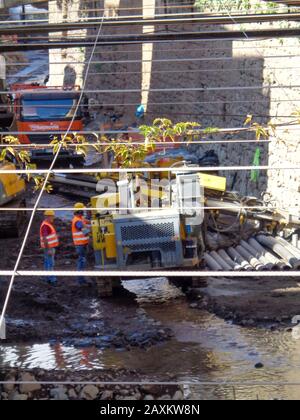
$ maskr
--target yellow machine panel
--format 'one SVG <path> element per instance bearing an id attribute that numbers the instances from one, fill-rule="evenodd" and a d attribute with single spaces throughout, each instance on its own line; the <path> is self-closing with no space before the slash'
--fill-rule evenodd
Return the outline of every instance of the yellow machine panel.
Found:
<path id="1" fill-rule="evenodd" d="M 94 218 L 92 221 L 92 227 L 93 247 L 95 251 L 105 251 L 107 259 L 116 258 L 117 252 L 115 234 L 114 230 L 114 226 L 111 221 L 111 217 L 109 216 L 103 218 Z"/>
<path id="2" fill-rule="evenodd" d="M 225 177 L 221 177 L 214 175 L 202 173 L 198 173 L 201 181 L 201 185 L 205 188 L 217 191 L 224 192 L 226 191 L 226 179 Z"/>
<path id="3" fill-rule="evenodd" d="M 16 174 L 2 174 L 1 172 L 0 177 L 0 183 L 2 183 L 4 196 L 0 197 L 0 202 L 10 198 L 12 199 L 25 191 L 25 181 Z M 10 163 L 5 164 L 1 165 L 1 170 L 14 170 L 16 169 L 14 165 Z"/>
<path id="4" fill-rule="evenodd" d="M 105 237 L 105 244 L 106 256 L 108 259 L 112 259 L 117 257 L 117 251 L 116 242 L 116 238 L 114 233 L 108 233 L 104 235 Z"/>

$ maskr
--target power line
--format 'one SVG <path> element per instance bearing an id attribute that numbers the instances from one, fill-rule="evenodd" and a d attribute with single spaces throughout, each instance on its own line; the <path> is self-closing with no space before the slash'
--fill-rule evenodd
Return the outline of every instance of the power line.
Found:
<path id="1" fill-rule="evenodd" d="M 216 127 L 216 131 L 212 133 L 203 129 L 192 129 L 189 135 L 196 136 L 203 134 L 209 135 L 210 134 L 228 134 L 244 132 L 249 132 L 257 130 L 255 127 L 241 127 L 219 128 Z M 106 135 L 113 134 L 139 134 L 138 130 L 134 131 L 130 131 L 123 129 L 97 130 L 73 130 L 69 129 L 69 134 L 93 135 L 100 134 Z M 2 131 L 0 135 L 5 136 L 9 135 L 32 134 L 40 135 L 44 134 L 59 135 L 64 135 L 66 131 L 50 130 L 52 131 L 43 130 L 45 131 L 40 131 Z M 281 123 L 283 122 L 273 124 L 273 127 L 279 128 L 300 129 L 299 120 L 294 120 L 287 123 Z"/>
<path id="2" fill-rule="evenodd" d="M 282 85 L 278 86 L 274 85 L 263 85 L 261 86 L 234 86 L 214 87 L 196 88 L 192 87 L 182 88 L 157 88 L 125 89 L 100 89 L 85 90 L 85 93 L 91 94 L 92 93 L 110 94 L 129 93 L 139 93 L 144 91 L 151 92 L 161 93 L 166 92 L 200 92 L 223 91 L 249 91 L 253 90 L 274 89 L 289 89 L 300 88 L 300 85 Z M 0 91 L 0 94 L 14 94 L 19 93 L 26 94 L 26 93 L 34 96 L 42 94 L 48 91 L 43 92 L 43 89 L 39 90 L 35 89 L 28 91 L 28 89 L 21 90 L 15 91 Z M 65 92 L 74 93 L 80 93 L 81 91 L 72 90 L 68 90 Z"/>
<path id="3" fill-rule="evenodd" d="M 280 278 L 285 277 L 296 278 L 300 277 L 300 271 L 242 271 L 238 272 L 234 271 L 202 271 L 196 270 L 190 271 L 184 270 L 172 271 L 165 270 L 155 271 L 147 270 L 149 271 L 113 270 L 96 270 L 94 271 L 80 271 L 80 275 L 84 277 L 116 277 L 118 278 L 131 277 L 135 279 L 159 277 L 174 277 L 178 278 L 183 277 L 222 277 L 244 278 L 263 277 L 275 277 Z M 58 271 L 60 270 L 49 271 L 33 270 L 35 271 L 25 270 L 18 270 L 15 275 L 18 277 L 47 277 L 51 276 L 62 277 L 78 277 L 78 271 Z M 14 271 L 8 270 L 0 270 L 0 276 L 10 276 Z"/>
<path id="4" fill-rule="evenodd" d="M 108 64 L 124 64 L 128 63 L 129 64 L 151 62 L 155 63 L 183 62 L 195 62 L 228 61 L 253 61 L 257 60 L 257 57 L 242 57 L 238 60 L 234 57 L 228 56 L 224 56 L 222 57 L 212 57 L 196 58 L 192 57 L 184 58 L 169 58 L 163 59 L 143 60 L 142 58 L 138 60 L 100 60 L 94 61 L 90 64 L 99 64 L 103 65 Z M 62 65 L 82 64 L 86 64 L 86 60 L 82 61 L 76 60 L 78 61 L 56 61 L 45 63 L 46 64 L 53 65 L 64 64 Z M 275 55 L 265 56 L 264 59 L 293 58 L 298 58 L 298 55 L 289 54 L 287 55 Z M 22 66 L 28 65 L 28 63 L 22 62 L 11 62 L 7 64 L 7 67 Z M 260 68 L 263 69 L 263 67 Z"/>
<path id="5" fill-rule="evenodd" d="M 204 129 L 200 129 L 193 128 L 189 134 L 190 135 L 197 136 L 203 134 L 209 135 L 212 134 L 228 134 L 244 132 L 255 132 L 257 128 L 253 127 L 228 127 L 226 128 L 216 128 L 217 131 L 212 133 L 208 132 Z M 78 130 L 74 130 L 70 129 L 68 134 L 101 134 L 105 135 L 112 134 L 128 134 L 128 130 L 120 130 L 116 129 L 106 130 L 83 130 L 85 131 Z M 66 131 L 62 131 L 54 130 L 48 131 L 26 131 L 18 132 L 20 131 L 12 132 L 14 131 L 4 132 L 0 133 L 0 134 L 5 135 L 9 134 L 12 135 L 17 135 L 21 133 L 26 134 L 56 134 L 63 135 Z M 295 120 L 287 123 L 279 123 L 273 124 L 273 127 L 279 128 L 300 129 L 299 121 Z M 199 126 L 201 125 L 199 122 Z M 134 132 L 131 133 L 134 134 Z"/>
<path id="6" fill-rule="evenodd" d="M 200 41 L 218 41 L 241 40 L 245 39 L 243 31 L 229 30 L 227 31 L 222 31 L 192 32 L 187 32 L 178 34 L 174 32 L 132 35 L 114 36 L 110 35 L 102 38 L 97 44 L 103 46 L 123 45 L 151 43 L 154 44 L 175 42 L 177 43 L 189 41 L 191 42 L 196 40 Z M 30 50 L 70 48 L 89 47 L 93 46 L 93 42 L 84 42 L 80 40 L 65 42 L 57 42 L 51 41 L 43 43 L 37 42 L 39 43 L 32 42 L 29 44 L 17 44 L 13 43 L 9 44 L 0 44 L 0 53 L 22 50 L 23 51 Z M 249 39 L 281 38 L 292 37 L 300 37 L 300 29 L 296 28 L 280 28 L 278 29 L 267 29 L 251 30 L 247 31 Z"/>
<path id="7" fill-rule="evenodd" d="M 189 143 L 182 141 L 171 141 L 167 142 L 161 141 L 156 141 L 155 144 L 157 146 L 164 146 L 181 145 L 186 147 L 198 144 L 202 145 L 209 144 L 237 144 L 235 143 L 244 144 L 255 144 L 256 146 L 271 143 L 277 140 L 241 140 L 235 139 L 233 140 L 202 140 L 198 141 L 194 140 Z M 48 143 L 35 143 L 33 142 L 29 144 L 0 144 L 0 148 L 8 148 L 6 147 L 14 148 L 27 149 L 25 148 L 34 149 L 38 149 L 42 147 L 54 148 L 55 145 Z M 106 146 L 110 144 L 106 142 L 91 142 L 89 143 L 74 143 L 68 144 L 68 148 L 71 147 L 86 146 L 84 147 Z M 118 141 L 114 141 L 113 145 L 120 145 L 141 146 L 145 145 L 145 141 L 143 142 Z M 28 134 L 28 132 L 19 132 L 20 135 Z M 130 132 L 127 133 L 130 135 Z"/>
<path id="8" fill-rule="evenodd" d="M 169 30 L 164 29 L 151 32 L 143 33 L 120 33 L 113 35 L 111 34 L 103 35 L 99 43 L 103 48 L 107 47 L 116 46 L 123 44 L 139 44 L 139 42 L 132 42 L 138 40 L 142 40 L 142 43 L 152 42 L 151 37 L 158 43 L 161 37 L 165 36 L 168 43 L 173 42 L 178 42 L 187 40 L 192 43 L 200 40 L 210 42 L 216 39 L 227 41 L 233 41 L 237 40 L 242 41 L 243 39 L 238 37 L 236 30 L 229 30 L 224 33 L 224 40 L 221 36 L 222 30 L 211 32 L 195 31 L 189 32 L 187 31 Z M 27 36 L 18 36 L 18 42 L 8 39 L 4 42 L 0 42 L 2 47 L 15 45 L 16 48 L 21 45 L 27 46 L 41 45 L 40 50 L 46 45 L 62 42 L 66 42 L 67 39 L 69 43 L 75 42 L 79 43 L 85 41 L 87 48 L 90 48 L 95 38 L 94 34 L 85 34 L 76 32 L 71 34 L 69 32 L 67 37 L 63 36 L 63 32 L 51 35 Z M 261 39 L 258 31 L 269 31 L 268 36 L 262 37 L 271 39 L 298 36 L 297 28 L 293 28 L 279 29 L 276 28 L 272 29 L 268 29 L 252 30 L 254 35 L 250 38 L 257 39 Z M 229 37 L 229 32 L 233 34 L 234 38 Z M 174 37 L 175 33 L 179 36 Z M 205 34 L 209 37 L 204 38 Z M 83 44 L 80 48 L 84 47 Z M 74 46 L 73 49 L 78 47 Z"/>
<path id="9" fill-rule="evenodd" d="M 223 56 L 221 57 L 206 57 L 196 58 L 192 57 L 180 58 L 172 58 L 154 59 L 122 60 L 102 60 L 94 61 L 90 64 L 101 64 L 103 65 L 108 64 L 125 64 L 148 63 L 161 63 L 184 62 L 204 62 L 233 61 L 237 61 L 236 57 L 228 56 Z M 288 54 L 286 55 L 274 55 L 264 56 L 264 59 L 297 58 L 298 60 L 298 55 Z M 49 65 L 60 64 L 70 65 L 73 64 L 85 64 L 85 61 L 56 61 L 52 62 L 49 62 Z M 245 60 L 249 61 L 252 59 L 253 61 L 257 60 L 257 57 L 246 57 L 244 58 L 239 58 L 239 61 Z M 25 63 L 15 63 L 18 65 L 25 65 Z M 8 64 L 11 66 L 13 63 Z"/>
<path id="10" fill-rule="evenodd" d="M 227 48 L 225 47 L 215 47 L 211 48 L 210 46 L 205 48 L 189 48 L 189 52 L 195 51 L 200 52 L 207 52 L 211 53 L 213 51 L 227 51 L 232 52 L 232 47 Z M 284 44 L 286 45 L 266 46 L 258 46 L 254 48 L 258 50 L 261 49 L 263 50 L 274 49 L 299 49 L 299 45 L 290 44 L 292 45 Z M 140 51 L 134 50 L 109 50 L 97 51 L 97 54 L 132 54 L 130 53 L 140 54 Z M 242 50 L 253 49 L 253 46 L 240 46 L 236 45 L 238 46 L 234 46 L 234 50 Z M 160 53 L 163 52 L 174 52 L 178 53 L 178 49 L 173 49 L 169 48 L 167 49 L 160 49 L 156 51 Z M 39 56 L 49 56 L 48 52 L 40 51 Z M 52 52 L 51 55 L 61 55 L 61 52 Z M 194 40 L 195 43 L 200 40 Z M 249 56 L 245 56 L 245 58 L 249 58 Z M 9 52 L 7 55 L 9 56 Z"/>
<path id="11" fill-rule="evenodd" d="M 176 102 L 177 101 L 171 102 L 151 102 L 147 104 L 152 106 L 183 105 L 202 105 L 206 104 L 215 105 L 219 104 L 220 105 L 226 104 L 247 103 L 253 104 L 262 103 L 266 104 L 275 102 L 276 103 L 281 103 L 290 102 L 290 99 L 286 100 L 282 99 L 267 99 L 263 100 L 235 100 L 213 101 L 190 101 L 184 102 L 186 101 Z M 125 106 L 132 106 L 136 107 L 136 106 L 140 105 L 140 102 L 130 103 L 122 102 L 124 103 L 112 103 L 96 103 L 92 106 L 107 107 L 111 107 L 116 106 L 120 107 Z M 300 102 L 300 99 L 293 99 L 294 103 Z"/>
<path id="12" fill-rule="evenodd" d="M 26 231 L 14 268 L 10 281 L 7 293 L 4 302 L 3 307 L 0 318 L 0 330 L 2 330 L 2 327 L 5 321 L 5 316 L 8 305 L 14 282 L 21 259 L 24 252 L 31 228 L 33 223 L 36 210 L 38 207 L 43 194 L 45 190 L 53 169 L 55 165 L 62 147 L 62 141 L 58 147 L 58 148 L 53 157 L 51 164 L 49 168 L 45 173 L 45 178 L 42 184 L 42 186 L 34 206 Z M 98 34 L 98 38 L 96 38 L 90 57 L 89 61 L 87 64 L 86 73 L 83 80 L 83 84 L 82 89 L 78 103 L 79 105 L 84 95 L 84 90 L 87 82 L 88 74 L 92 59 L 96 49 L 97 41 L 101 34 L 104 17 L 104 13 L 102 19 L 99 25 Z M 74 115 L 62 140 L 63 142 L 69 133 L 76 116 L 78 109 L 79 109 L 77 104 Z"/>
<path id="13" fill-rule="evenodd" d="M 223 73 L 234 72 L 234 71 L 243 73 L 245 74 L 241 74 L 241 77 L 245 75 L 247 72 L 251 73 L 258 72 L 262 72 L 265 68 L 253 68 L 233 68 L 219 69 L 211 68 L 192 70 L 184 70 L 184 74 L 197 74 L 209 72 L 212 73 Z M 89 76 L 96 76 L 119 75 L 141 75 L 141 71 L 136 72 L 126 71 L 120 71 L 118 72 L 91 72 Z M 28 79 L 28 84 L 30 84 L 32 80 L 40 76 L 36 74 L 28 75 L 8 74 L 6 79 Z M 154 71 L 143 71 L 143 74 L 182 74 L 182 70 L 164 70 L 158 71 L 152 70 Z M 300 67 L 275 67 L 270 68 L 268 67 L 269 70 L 299 70 Z M 51 77 L 66 76 L 66 73 L 51 73 Z M 1 105 L 0 104 L 0 108 L 5 106 Z M 51 89 L 51 86 L 47 87 Z"/>
<path id="14" fill-rule="evenodd" d="M 264 165 L 256 166 L 250 165 L 252 166 L 220 166 L 208 167 L 204 166 L 170 168 L 152 168 L 148 167 L 142 168 L 106 168 L 66 169 L 51 169 L 50 174 L 88 174 L 111 173 L 139 173 L 143 172 L 148 173 L 173 172 L 173 173 L 180 172 L 196 172 L 235 171 L 251 171 L 254 169 L 268 171 L 283 171 L 287 170 L 300 171 L 300 166 L 272 166 Z M 38 169 L 28 169 L 24 170 L 20 169 L 12 170 L 8 170 L 0 169 L 0 174 L 16 174 L 35 175 L 48 174 L 50 170 Z"/>
<path id="15" fill-rule="evenodd" d="M 123 211 L 132 212 L 141 213 L 147 211 L 174 210 L 178 210 L 178 208 L 170 207 L 142 207 L 144 206 L 134 208 L 130 207 L 102 207 L 86 207 L 82 209 L 83 211 L 114 212 L 119 212 Z M 285 211 L 293 209 L 298 210 L 298 206 L 292 207 L 291 206 L 284 208 L 276 206 L 245 206 L 241 205 L 240 209 L 244 211 L 249 210 L 254 210 L 258 212 L 265 211 Z M 183 206 L 185 207 L 179 207 L 183 210 L 192 210 L 219 211 L 232 210 L 232 206 L 199 206 L 189 207 Z M 62 211 L 74 211 L 74 207 L 40 207 L 35 210 L 41 212 L 52 210 L 57 212 Z M 7 212 L 22 212 L 27 211 L 31 212 L 34 208 L 27 207 L 17 208 L 1 207 L 0 211 Z M 96 189 L 96 183 L 95 186 Z"/>
<path id="16" fill-rule="evenodd" d="M 281 21 L 296 21 L 300 19 L 300 13 L 276 13 L 274 14 L 260 14 L 234 15 L 234 22 L 231 17 L 227 16 L 190 17 L 181 19 L 180 17 L 174 18 L 152 18 L 132 19 L 130 16 L 129 19 L 124 18 L 120 19 L 105 19 L 102 26 L 108 26 L 116 27 L 132 25 L 152 26 L 159 25 L 201 24 L 214 25 L 220 25 L 252 23 Z M 26 34 L 27 33 L 32 34 L 42 32 L 57 32 L 91 28 L 97 26 L 98 20 L 94 18 L 94 19 L 90 21 L 58 23 L 52 24 L 51 23 L 45 24 L 24 25 L 20 26 L 0 26 L 0 35 Z"/>
<path id="17" fill-rule="evenodd" d="M 188 13 L 157 13 L 154 18 L 146 18 L 142 15 L 122 15 L 115 18 L 106 18 L 104 22 L 104 26 L 109 25 L 115 26 L 119 25 L 123 25 L 127 23 L 132 24 L 143 24 L 147 25 L 160 24 L 165 25 L 183 23 L 228 24 L 228 16 L 220 14 L 208 14 L 193 11 Z M 282 12 L 274 13 L 254 13 L 236 14 L 235 16 L 240 23 L 244 23 L 271 22 L 279 20 L 292 21 L 300 19 L 299 18 L 297 11 L 289 13 Z M 20 23 L 24 26 L 34 26 L 32 25 L 26 25 L 33 22 L 35 27 L 43 23 L 49 23 L 48 19 L 27 19 L 25 20 L 0 20 L 0 30 L 8 28 L 12 25 Z M 79 16 L 80 12 L 78 10 L 78 20 L 66 19 L 58 22 L 58 25 L 62 24 L 70 24 L 70 25 L 82 23 L 93 23 L 96 25 L 97 20 L 95 16 Z M 15 30 L 22 31 L 23 27 L 17 27 Z"/>

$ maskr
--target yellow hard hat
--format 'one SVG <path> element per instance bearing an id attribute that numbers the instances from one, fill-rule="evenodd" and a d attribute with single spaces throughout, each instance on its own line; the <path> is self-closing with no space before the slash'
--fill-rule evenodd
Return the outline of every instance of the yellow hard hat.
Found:
<path id="1" fill-rule="evenodd" d="M 82 203 L 76 203 L 74 207 L 75 212 L 76 210 L 80 210 L 85 209 L 85 205 Z"/>
<path id="2" fill-rule="evenodd" d="M 47 210 L 44 212 L 44 216 L 50 216 L 54 217 L 55 215 L 55 211 L 51 210 Z"/>

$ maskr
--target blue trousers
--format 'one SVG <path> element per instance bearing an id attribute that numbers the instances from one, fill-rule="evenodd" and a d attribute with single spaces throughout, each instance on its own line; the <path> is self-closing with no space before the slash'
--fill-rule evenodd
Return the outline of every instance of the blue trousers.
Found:
<path id="1" fill-rule="evenodd" d="M 77 265 L 77 271 L 83 271 L 86 269 L 87 261 L 87 257 L 88 245 L 79 245 L 81 246 L 76 246 L 76 251 L 78 256 Z M 83 284 L 86 283 L 86 280 L 84 276 L 79 276 L 78 279 L 79 284 Z"/>
<path id="2" fill-rule="evenodd" d="M 49 254 L 49 250 L 45 249 L 44 254 L 44 267 L 46 271 L 53 271 L 55 266 L 55 249 L 52 248 L 50 253 Z M 52 284 L 56 284 L 57 282 L 57 278 L 54 276 L 48 276 L 46 279 L 48 283 Z"/>

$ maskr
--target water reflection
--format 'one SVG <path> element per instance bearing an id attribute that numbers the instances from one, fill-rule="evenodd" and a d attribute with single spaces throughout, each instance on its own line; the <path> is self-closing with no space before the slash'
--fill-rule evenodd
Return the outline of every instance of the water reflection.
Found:
<path id="1" fill-rule="evenodd" d="M 45 344 L 38 344 L 30 346 L 0 346 L 0 353 L 1 367 L 15 367 L 27 369 L 41 368 L 46 370 L 59 369 L 72 369 L 76 370 L 95 369 L 103 369 L 107 366 L 103 359 L 103 355 L 101 350 L 95 348 L 83 349 L 77 349 L 73 347 L 68 347 L 57 344 L 53 346 L 47 343 Z"/>
<path id="2" fill-rule="evenodd" d="M 130 351 L 90 349 L 77 349 L 60 345 L 38 344 L 30 346 L 0 346 L 0 366 L 10 367 L 54 369 L 71 369 L 76 370 L 118 368 L 139 369 L 151 380 L 167 380 L 174 375 L 179 380 L 195 383 L 185 387 L 186 397 L 200 399 L 233 399 L 288 399 L 300 399 L 300 387 L 274 386 L 245 386 L 250 382 L 298 382 L 300 378 L 300 341 L 294 340 L 290 332 L 282 331 L 274 331 L 256 328 L 243 328 L 226 322 L 208 312 L 192 309 L 184 298 L 174 299 L 180 295 L 173 287 L 169 287 L 166 280 L 162 279 L 160 283 L 155 280 L 143 288 L 141 282 L 133 281 L 129 288 L 139 290 L 139 300 L 144 302 L 140 310 L 148 317 L 164 327 L 170 327 L 174 333 L 174 339 L 166 343 L 145 350 L 136 348 Z M 217 382 L 239 382 L 240 386 L 197 386 L 198 381 Z M 164 300 L 164 304 L 151 304 L 154 295 L 160 296 L 158 301 Z M 257 362 L 263 363 L 263 369 L 255 369 Z M 154 289 L 153 293 L 149 293 L 149 287 Z"/>

